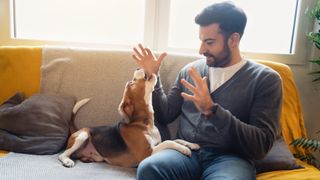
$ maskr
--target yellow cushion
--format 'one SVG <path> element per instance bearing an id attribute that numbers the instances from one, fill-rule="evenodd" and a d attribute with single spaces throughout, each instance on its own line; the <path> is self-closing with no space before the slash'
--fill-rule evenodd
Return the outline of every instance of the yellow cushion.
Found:
<path id="1" fill-rule="evenodd" d="M 258 62 L 272 68 L 279 73 L 282 79 L 283 83 L 283 101 L 282 105 L 281 118 L 280 122 L 282 130 L 282 134 L 287 144 L 289 144 L 295 139 L 301 137 L 307 137 L 306 129 L 305 128 L 301 105 L 299 97 L 295 83 L 293 78 L 291 69 L 287 65 L 280 63 L 269 61 L 260 60 L 256 62 Z M 292 146 L 289 146 L 290 151 L 293 153 L 301 152 L 303 151 Z"/>
<path id="2" fill-rule="evenodd" d="M 0 150 L 0 158 L 5 156 L 8 152 L 6 151 Z"/>
<path id="3" fill-rule="evenodd" d="M 42 48 L 35 46 L 0 46 L 0 103 L 4 102 L 8 98 L 12 96 L 15 92 L 20 91 L 24 92 L 27 97 L 28 97 L 37 92 L 39 92 L 40 76 L 40 67 L 42 55 Z"/>
<path id="4" fill-rule="evenodd" d="M 257 175 L 257 180 L 271 180 L 269 179 L 276 180 L 319 180 L 320 178 L 320 171 L 313 166 L 309 165 L 306 163 L 298 160 L 298 164 L 299 164 L 306 168 L 291 170 L 284 170 L 268 172 Z"/>

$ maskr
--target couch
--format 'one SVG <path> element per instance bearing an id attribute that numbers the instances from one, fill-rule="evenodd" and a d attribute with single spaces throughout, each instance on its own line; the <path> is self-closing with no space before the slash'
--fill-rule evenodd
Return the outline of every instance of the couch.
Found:
<path id="1" fill-rule="evenodd" d="M 93 61 L 82 67 L 81 72 L 92 73 L 90 78 L 82 77 L 80 72 L 68 76 L 58 77 L 64 81 L 69 82 L 77 76 L 90 87 L 83 87 L 72 88 L 72 86 L 79 86 L 79 84 L 66 83 L 62 88 L 66 88 L 65 92 L 74 93 L 77 98 L 81 98 L 95 96 L 106 96 L 102 101 L 107 101 L 107 108 L 101 110 L 108 115 L 99 116 L 100 111 L 92 107 L 88 106 L 89 111 L 81 113 L 84 118 L 77 120 L 79 127 L 98 125 L 110 123 L 120 118 L 116 110 L 120 100 L 125 82 L 132 77 L 132 72 L 136 67 L 135 62 L 130 58 L 131 52 L 124 51 L 97 49 L 80 49 L 81 53 L 76 54 L 77 48 L 63 47 L 53 47 L 54 50 L 44 51 L 49 47 L 43 46 L 0 46 L 0 104 L 13 95 L 17 91 L 23 92 L 28 97 L 43 91 L 51 91 L 55 84 L 51 84 L 47 82 L 43 82 L 43 64 L 53 59 L 62 58 L 61 61 L 67 61 L 68 59 L 87 59 L 86 62 L 91 59 L 95 59 L 101 62 L 107 62 L 107 64 L 99 69 L 92 69 L 90 65 Z M 283 80 L 283 93 L 284 97 L 283 101 L 281 119 L 282 135 L 287 145 L 294 139 L 300 137 L 307 137 L 299 96 L 294 81 L 291 70 L 287 65 L 266 60 L 256 60 L 257 62 L 265 65 L 277 71 L 281 76 Z M 305 168 L 290 170 L 279 170 L 257 174 L 257 180 L 272 179 L 320 179 L 320 171 L 314 167 L 296 159 L 296 162 Z M 199 57 L 179 54 L 169 54 L 161 68 L 161 74 L 162 80 L 165 90 L 168 90 L 180 68 Z M 169 125 L 169 132 L 162 133 L 162 136 L 167 137 L 174 134 L 177 124 L 174 123 Z M 108 91 L 106 95 L 100 94 L 94 90 L 106 85 L 108 85 Z M 5 158 L 9 152 L 0 149 L 0 165 L 1 163 L 1 158 Z M 291 146 L 287 146 L 292 153 L 302 152 L 301 150 Z M 107 73 L 104 77 L 98 77 L 94 75 L 100 71 Z M 57 73 L 47 75 L 47 79 L 53 78 Z M 46 83 L 46 87 L 42 87 Z M 66 87 L 71 85 L 71 88 Z"/>

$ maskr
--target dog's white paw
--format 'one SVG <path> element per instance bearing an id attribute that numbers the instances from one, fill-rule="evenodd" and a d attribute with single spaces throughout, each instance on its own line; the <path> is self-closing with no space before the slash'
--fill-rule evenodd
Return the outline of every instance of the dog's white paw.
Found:
<path id="1" fill-rule="evenodd" d="M 191 151 L 188 147 L 181 145 L 178 150 L 183 154 L 187 156 L 191 157 L 192 152 Z"/>
<path id="2" fill-rule="evenodd" d="M 196 150 L 200 149 L 200 146 L 198 144 L 194 143 L 187 143 L 186 146 L 190 148 L 192 150 Z"/>
<path id="3" fill-rule="evenodd" d="M 73 162 L 71 159 L 67 159 L 65 160 L 63 161 L 65 162 L 62 162 L 64 166 L 70 168 L 75 166 L 74 160 Z"/>
<path id="4" fill-rule="evenodd" d="M 70 168 L 75 166 L 75 165 L 74 161 L 67 157 L 63 156 L 59 156 L 59 160 L 62 162 L 63 166 Z"/>

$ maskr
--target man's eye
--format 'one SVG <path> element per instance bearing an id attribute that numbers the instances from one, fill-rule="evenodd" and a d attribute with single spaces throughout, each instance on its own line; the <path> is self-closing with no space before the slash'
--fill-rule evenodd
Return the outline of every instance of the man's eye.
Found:
<path id="1" fill-rule="evenodd" d="M 209 41 L 205 43 L 207 43 L 207 45 L 211 45 L 215 43 L 213 41 Z"/>

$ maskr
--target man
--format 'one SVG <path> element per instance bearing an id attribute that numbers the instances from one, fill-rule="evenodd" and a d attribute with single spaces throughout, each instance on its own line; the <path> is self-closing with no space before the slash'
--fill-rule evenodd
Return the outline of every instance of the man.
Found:
<path id="1" fill-rule="evenodd" d="M 246 25 L 246 16 L 242 9 L 229 2 L 223 2 L 209 6 L 196 16 L 195 21 L 199 26 L 199 36 L 201 43 L 199 53 L 204 55 L 206 59 L 196 61 L 189 64 L 181 70 L 170 92 L 166 95 L 162 88 L 160 77 L 153 95 L 153 103 L 156 118 L 166 123 L 172 122 L 180 115 L 180 124 L 177 137 L 192 142 L 197 143 L 202 147 L 197 151 L 193 151 L 191 159 L 173 150 L 165 150 L 151 156 L 140 163 L 137 172 L 137 179 L 141 180 L 146 179 L 152 180 L 159 179 L 179 180 L 210 179 L 241 179 L 246 180 L 255 179 L 255 168 L 252 160 L 263 158 L 270 149 L 279 132 L 279 121 L 282 96 L 282 89 L 280 76 L 274 71 L 264 66 L 242 58 L 238 47 Z M 139 48 L 135 48 L 133 57 L 140 66 L 145 69 L 148 74 L 152 73 L 159 74 L 160 65 L 167 53 L 162 53 L 157 60 L 150 50 L 139 44 Z"/>

